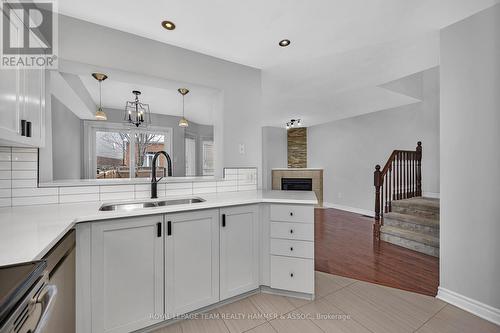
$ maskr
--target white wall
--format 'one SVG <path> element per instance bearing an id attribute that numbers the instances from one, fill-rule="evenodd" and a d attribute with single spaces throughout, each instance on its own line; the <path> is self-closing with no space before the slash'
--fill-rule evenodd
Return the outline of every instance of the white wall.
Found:
<path id="1" fill-rule="evenodd" d="M 337 121 L 308 128 L 308 166 L 314 168 L 324 168 L 324 203 L 346 208 L 352 208 L 367 214 L 373 211 L 374 199 L 373 172 L 376 164 L 384 165 L 392 151 L 396 149 L 415 149 L 417 141 L 422 141 L 423 147 L 422 173 L 424 193 L 439 194 L 439 70 L 435 67 L 408 78 L 402 79 L 408 87 L 414 86 L 413 80 L 421 81 L 422 102 Z"/>
<path id="2" fill-rule="evenodd" d="M 441 179 L 440 290 L 438 295 L 500 324 L 500 138 L 500 4 L 441 30 L 441 37 Z M 462 296 L 470 298 L 472 302 L 466 301 Z"/>
<path id="3" fill-rule="evenodd" d="M 287 132 L 285 128 L 281 127 L 270 127 L 266 126 L 262 128 L 262 146 L 263 162 L 262 160 L 263 168 L 263 189 L 272 189 L 272 168 L 287 168 Z"/>
<path id="4" fill-rule="evenodd" d="M 215 120 L 215 143 L 216 155 L 219 161 L 219 173 L 222 167 L 257 167 L 260 174 L 262 157 L 261 144 L 261 70 L 233 63 L 123 32 L 60 15 L 59 24 L 59 56 L 64 59 L 128 71 L 167 79 L 222 89 L 221 100 L 217 102 Z M 240 143 L 245 145 L 244 153 L 240 153 L 239 148 Z"/>

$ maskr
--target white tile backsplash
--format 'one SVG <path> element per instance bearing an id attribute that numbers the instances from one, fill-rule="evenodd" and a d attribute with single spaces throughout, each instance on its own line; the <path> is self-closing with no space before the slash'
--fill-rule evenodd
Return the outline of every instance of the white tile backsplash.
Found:
<path id="1" fill-rule="evenodd" d="M 59 194 L 62 195 L 86 194 L 99 194 L 99 186 L 77 186 L 73 187 L 60 187 L 59 190 Z"/>
<path id="2" fill-rule="evenodd" d="M 11 170 L 12 166 L 12 163 L 9 161 L 0 161 L 0 170 Z"/>
<path id="3" fill-rule="evenodd" d="M 12 179 L 12 188 L 33 188 L 38 186 L 38 182 L 37 179 Z"/>
<path id="4" fill-rule="evenodd" d="M 5 207 L 12 206 L 12 200 L 9 196 L 9 198 L 0 198 L 0 207 Z"/>
<path id="5" fill-rule="evenodd" d="M 53 204 L 57 204 L 58 202 L 58 196 L 41 196 L 37 197 L 13 197 L 12 200 L 12 206 L 21 206 L 32 205 Z"/>
<path id="6" fill-rule="evenodd" d="M 99 201 L 99 193 L 87 193 L 85 194 L 67 194 L 59 195 L 59 203 L 69 203 L 82 202 L 95 201 Z"/>
<path id="7" fill-rule="evenodd" d="M 0 198 L 10 198 L 12 196 L 11 191 L 11 189 L 9 188 L 0 188 Z"/>
<path id="8" fill-rule="evenodd" d="M 38 154 L 35 152 L 13 152 L 12 155 L 12 161 L 20 161 L 18 162 L 25 161 L 30 161 L 37 162 L 38 158 Z"/>
<path id="9" fill-rule="evenodd" d="M 100 200 L 103 201 L 120 200 L 133 199 L 135 198 L 135 194 L 134 190 L 129 192 L 110 192 L 100 193 Z"/>
<path id="10" fill-rule="evenodd" d="M 10 151 L 0 151 L 0 161 L 11 161 L 11 155 Z"/>
<path id="11" fill-rule="evenodd" d="M 38 152 L 36 148 L 20 148 L 0 147 L 0 207 L 80 202 L 91 201 L 109 201 L 129 199 L 150 199 L 150 184 L 83 186 L 67 186 L 38 188 Z M 158 183 L 158 197 L 171 196 L 196 195 L 206 193 L 257 190 L 257 168 L 224 168 L 225 179 L 218 181 Z"/>
<path id="12" fill-rule="evenodd" d="M 105 186 L 99 186 L 101 195 L 103 193 L 128 192 L 134 192 L 135 190 L 134 185 L 107 185 Z"/>
<path id="13" fill-rule="evenodd" d="M 166 195 L 168 196 L 187 195 L 193 195 L 193 191 L 192 188 L 186 188 L 184 189 L 167 189 L 166 191 Z"/>
<path id="14" fill-rule="evenodd" d="M 53 195 L 57 196 L 59 193 L 59 189 L 57 188 L 14 188 L 16 189 L 12 189 L 12 197 L 25 197 L 44 196 L 48 196 Z"/>
<path id="15" fill-rule="evenodd" d="M 36 161 L 12 161 L 12 169 L 15 170 L 34 170 L 36 171 L 38 167 Z"/>
<path id="16" fill-rule="evenodd" d="M 38 175 L 37 172 L 37 170 L 12 170 L 12 179 L 37 179 Z"/>
<path id="17" fill-rule="evenodd" d="M 8 180 L 12 179 L 12 171 L 8 170 L 9 171 L 5 170 L 0 170 L 0 179 L 10 179 Z"/>

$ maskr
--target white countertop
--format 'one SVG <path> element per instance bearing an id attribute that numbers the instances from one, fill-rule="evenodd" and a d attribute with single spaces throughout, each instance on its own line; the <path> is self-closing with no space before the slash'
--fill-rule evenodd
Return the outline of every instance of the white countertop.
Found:
<path id="1" fill-rule="evenodd" d="M 0 208 L 0 266 L 35 260 L 42 258 L 60 238 L 77 223 L 133 216 L 150 215 L 237 205 L 260 203 L 283 203 L 316 205 L 317 201 L 314 192 L 304 191 L 244 191 L 240 192 L 231 192 L 204 194 L 199 196 L 207 201 L 200 203 L 139 209 L 128 212 L 120 212 L 114 211 L 102 212 L 98 209 L 104 202 L 93 202 L 65 204 L 10 207 Z"/>

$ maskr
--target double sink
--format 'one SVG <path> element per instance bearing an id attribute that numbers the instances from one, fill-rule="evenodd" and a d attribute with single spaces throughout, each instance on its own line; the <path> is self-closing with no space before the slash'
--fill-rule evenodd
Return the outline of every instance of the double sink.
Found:
<path id="1" fill-rule="evenodd" d="M 130 211 L 138 209 L 151 208 L 155 208 L 159 207 L 176 205 L 189 204 L 200 203 L 205 201 L 204 199 L 197 197 L 192 198 L 188 198 L 172 199 L 157 201 L 130 202 L 107 204 L 102 205 L 99 210 L 102 211 Z"/>

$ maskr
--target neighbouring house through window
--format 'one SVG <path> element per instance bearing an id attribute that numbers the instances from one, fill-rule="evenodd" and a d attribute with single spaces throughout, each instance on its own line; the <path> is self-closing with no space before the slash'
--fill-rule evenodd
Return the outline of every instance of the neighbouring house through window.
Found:
<path id="1" fill-rule="evenodd" d="M 87 122 L 85 131 L 88 149 L 89 162 L 86 166 L 87 177 L 100 179 L 111 178 L 138 178 L 151 177 L 151 173 L 152 161 L 154 154 L 158 151 L 164 150 L 171 155 L 171 128 L 151 127 L 147 129 L 137 128 L 132 128 L 126 125 L 117 123 L 113 123 Z M 157 163 L 158 168 L 157 176 L 164 176 L 166 169 L 166 162 L 164 158 L 160 158 Z"/>

